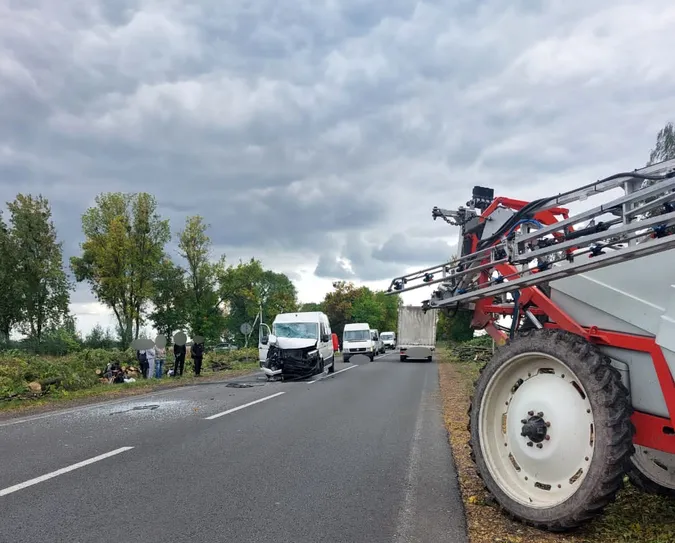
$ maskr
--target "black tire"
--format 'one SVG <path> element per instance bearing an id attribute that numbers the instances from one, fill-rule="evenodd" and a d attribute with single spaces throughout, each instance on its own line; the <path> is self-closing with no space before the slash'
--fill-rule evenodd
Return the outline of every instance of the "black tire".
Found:
<path id="1" fill-rule="evenodd" d="M 405 362 L 407 360 L 407 356 L 403 355 L 400 355 L 400 362 Z"/>
<path id="2" fill-rule="evenodd" d="M 374 353 L 370 355 L 369 358 L 372 363 L 374 360 L 375 355 Z"/>
<path id="3" fill-rule="evenodd" d="M 537 528 L 557 532 L 571 531 L 600 515 L 605 507 L 612 502 L 623 485 L 623 478 L 634 450 L 632 441 L 634 428 L 630 420 L 632 409 L 627 391 L 622 382 L 619 372 L 610 365 L 610 360 L 600 352 L 598 348 L 579 336 L 558 330 L 532 330 L 518 335 L 515 339 L 497 350 L 491 361 L 484 366 L 477 381 L 469 409 L 470 451 L 479 476 L 501 509 L 511 518 Z M 513 499 L 504 491 L 491 474 L 484 456 L 479 434 L 480 406 L 491 378 L 517 356 L 526 356 L 535 353 L 541 353 L 562 361 L 575 375 L 579 385 L 588 392 L 587 396 L 576 390 L 589 405 L 593 414 L 593 456 L 576 491 L 561 503 L 545 508 L 526 505 Z M 512 394 L 520 387 L 521 381 L 515 383 Z M 520 470 L 514 469 L 515 478 L 521 478 Z M 525 484 L 534 486 L 535 480 Z M 515 398 L 511 394 L 509 404 Z"/>
<path id="4" fill-rule="evenodd" d="M 349 363 L 350 359 L 350 357 L 345 355 L 343 355 L 343 363 Z"/>
<path id="5" fill-rule="evenodd" d="M 433 358 L 431 354 L 430 356 L 427 357 L 427 361 L 430 362 L 432 362 Z"/>
<path id="6" fill-rule="evenodd" d="M 650 494 L 675 498 L 675 489 L 664 486 L 655 481 L 642 471 L 638 467 L 634 461 L 635 457 L 631 459 L 628 475 L 630 481 L 635 487 L 644 492 Z"/>
<path id="7" fill-rule="evenodd" d="M 334 354 L 331 359 L 331 364 L 328 370 L 329 375 L 330 374 L 335 372 L 335 359 Z"/>

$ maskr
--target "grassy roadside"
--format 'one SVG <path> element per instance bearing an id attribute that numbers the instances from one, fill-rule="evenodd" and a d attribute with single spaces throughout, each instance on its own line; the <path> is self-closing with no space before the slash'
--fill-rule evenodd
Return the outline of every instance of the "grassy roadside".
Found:
<path id="1" fill-rule="evenodd" d="M 140 395 L 159 390 L 176 388 L 195 384 L 221 381 L 250 374 L 260 369 L 257 360 L 253 359 L 249 361 L 231 361 L 227 369 L 203 372 L 200 377 L 194 377 L 191 373 L 191 368 L 186 367 L 186 371 L 182 377 L 176 379 L 169 377 L 148 380 L 140 379 L 134 382 L 115 384 L 106 384 L 97 382 L 87 387 L 71 390 L 61 388 L 50 390 L 48 394 L 37 397 L 25 397 L 0 401 L 0 420 L 21 416 L 40 413 L 62 408 L 89 404 L 104 400 Z"/>
<path id="2" fill-rule="evenodd" d="M 675 541 L 675 500 L 644 494 L 626 482 L 615 503 L 606 509 L 604 516 L 574 534 L 552 534 L 529 528 L 508 519 L 498 511 L 476 474 L 473 463 L 469 456 L 467 423 L 469 399 L 480 365 L 472 361 L 460 361 L 446 349 L 441 349 L 438 354 L 440 382 L 444 409 L 444 417 L 459 477 L 461 489 L 465 505 L 471 543 L 655 543 L 671 543 Z"/>

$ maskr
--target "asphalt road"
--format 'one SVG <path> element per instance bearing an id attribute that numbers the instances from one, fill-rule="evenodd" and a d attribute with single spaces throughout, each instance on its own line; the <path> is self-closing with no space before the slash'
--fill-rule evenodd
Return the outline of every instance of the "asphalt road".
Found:
<path id="1" fill-rule="evenodd" d="M 463 510 L 440 406 L 437 367 L 432 363 L 399 362 L 397 356 L 387 355 L 370 363 L 336 363 L 336 374 L 319 376 L 308 381 L 268 383 L 258 375 L 233 381 L 246 388 L 234 388 L 226 383 L 197 385 L 0 423 L 0 542 L 136 542 L 337 543 L 405 542 L 462 543 L 466 541 Z"/>

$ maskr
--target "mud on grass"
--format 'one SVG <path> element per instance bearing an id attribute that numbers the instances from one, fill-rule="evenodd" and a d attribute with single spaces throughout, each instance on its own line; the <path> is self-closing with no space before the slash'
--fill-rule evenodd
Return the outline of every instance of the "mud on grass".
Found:
<path id="1" fill-rule="evenodd" d="M 603 516 L 576 532 L 565 534 L 553 534 L 540 531 L 510 520 L 497 509 L 475 472 L 474 465 L 469 456 L 469 433 L 467 429 L 469 398 L 481 365 L 471 362 L 463 362 L 456 359 L 446 349 L 438 353 L 440 381 L 444 410 L 444 418 L 459 477 L 461 491 L 465 505 L 470 543 L 671 543 L 675 542 L 675 500 L 644 494 L 630 484 L 627 480 L 615 503 L 608 507 Z"/>

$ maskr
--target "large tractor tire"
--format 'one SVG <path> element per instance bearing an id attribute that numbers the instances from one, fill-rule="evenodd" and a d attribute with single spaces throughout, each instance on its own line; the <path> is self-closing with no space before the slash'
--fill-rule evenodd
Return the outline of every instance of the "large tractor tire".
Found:
<path id="1" fill-rule="evenodd" d="M 559 532 L 571 530 L 599 515 L 605 506 L 612 502 L 623 483 L 623 478 L 634 450 L 632 442 L 634 428 L 630 420 L 632 412 L 627 390 L 622 383 L 618 372 L 598 349 L 581 337 L 562 331 L 542 329 L 523 333 L 498 350 L 492 359 L 482 370 L 476 385 L 469 412 L 470 448 L 479 476 L 504 512 L 523 523 L 542 529 Z"/>
<path id="2" fill-rule="evenodd" d="M 635 447 L 635 453 L 631 459 L 631 465 L 628 474 L 631 483 L 638 488 L 646 493 L 671 497 L 675 497 L 675 455 L 645 447 L 637 445 Z"/>

